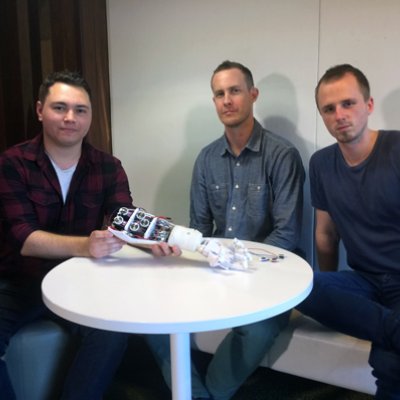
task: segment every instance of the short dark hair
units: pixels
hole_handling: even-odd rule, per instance
[[[246,82],[247,85],[249,89],[253,87],[254,86],[254,82],[253,77],[251,71],[247,67],[240,63],[232,61],[227,60],[223,62],[214,70],[211,80],[211,84],[213,78],[215,74],[221,71],[232,69],[239,69],[244,75]]]
[[[362,71],[355,67],[349,64],[341,64],[335,66],[328,69],[320,79],[316,87],[315,92],[315,99],[318,107],[318,100],[317,98],[319,89],[321,84],[324,83],[335,81],[342,78],[345,74],[352,74],[356,79],[359,85],[362,95],[363,93],[364,100],[368,100],[370,97],[370,86],[368,81],[366,77]]]
[[[91,99],[91,90],[89,85],[79,72],[73,72],[66,69],[64,70],[50,73],[44,80],[39,89],[39,94],[38,96],[39,100],[43,105],[49,92],[50,87],[59,82],[84,89],[88,94],[90,101]]]

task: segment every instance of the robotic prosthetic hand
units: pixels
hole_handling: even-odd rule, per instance
[[[251,259],[251,255],[244,245],[240,241],[235,238],[231,244],[226,245],[216,239],[210,238],[203,238],[202,234],[197,230],[173,224],[167,219],[163,217],[157,217],[147,212],[141,208],[132,208],[121,207],[112,219],[109,229],[114,235],[131,244],[148,244],[160,242],[167,242],[170,246],[177,245],[183,250],[196,251],[206,257],[211,267],[215,267],[226,269],[247,270]]]

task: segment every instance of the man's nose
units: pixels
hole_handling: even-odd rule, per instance
[[[228,93],[227,92],[224,96],[224,103],[226,104],[230,104],[231,102],[231,95]]]
[[[343,107],[339,106],[337,106],[335,110],[335,116],[336,120],[340,120],[344,118],[344,111]]]
[[[73,109],[68,109],[65,114],[64,120],[68,121],[72,121],[75,120],[75,113]]]

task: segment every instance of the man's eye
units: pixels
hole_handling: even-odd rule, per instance
[[[85,108],[79,108],[75,111],[79,114],[85,114],[87,113],[87,109]]]
[[[53,109],[57,111],[62,111],[66,108],[64,106],[60,105],[57,105],[53,106]]]
[[[342,104],[343,107],[346,108],[350,108],[353,104],[354,106],[355,102],[351,100],[346,100],[348,101],[344,101]]]
[[[326,114],[329,114],[334,112],[334,107],[330,106],[323,108],[323,112]]]
[[[231,91],[232,94],[236,94],[240,92],[240,89],[238,88],[232,88]]]

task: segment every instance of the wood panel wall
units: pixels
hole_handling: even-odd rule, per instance
[[[66,69],[81,71],[91,87],[93,96],[93,121],[88,136],[89,141],[97,147],[108,152],[112,152],[109,81],[106,0],[1,0],[0,6],[0,151],[12,145],[35,136],[42,129],[36,117],[35,106],[39,86],[43,79],[49,72]]]

